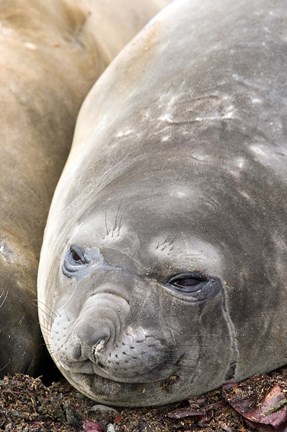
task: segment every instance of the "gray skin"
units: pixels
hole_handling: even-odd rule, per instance
[[[287,362],[286,310],[287,306],[287,199],[287,131],[285,122],[287,115],[287,31],[286,24],[287,2],[280,0],[178,0],[157,16],[107,69],[88,96],[80,112],[72,149],[52,202],[41,255],[38,285],[39,298],[46,306],[46,313],[39,311],[43,334],[57,365],[70,382],[87,396],[100,402],[125,406],[159,405],[198,395],[229,381],[272,370]]]
[[[0,376],[8,373],[23,372],[36,375],[45,369],[44,355],[45,351],[38,320],[36,301],[37,269],[44,228],[52,196],[70,149],[76,119],[81,103],[95,81],[110,61],[118,52],[166,2],[162,0],[150,0],[143,5],[142,0],[135,1],[129,6],[127,0],[91,0],[10,0],[0,2],[0,128],[1,132],[0,153],[0,368]],[[113,26],[114,34],[108,37],[108,27]],[[123,26],[128,18],[130,26]],[[96,26],[92,24],[99,19]]]

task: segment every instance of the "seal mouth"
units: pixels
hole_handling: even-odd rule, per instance
[[[170,358],[165,358],[160,362],[149,368],[147,372],[141,375],[137,373],[129,376],[125,374],[117,373],[108,370],[100,361],[95,364],[88,359],[83,361],[73,362],[68,365],[61,362],[59,362],[60,367],[64,369],[67,373],[71,373],[80,377],[83,376],[91,376],[104,378],[110,381],[124,384],[126,383],[135,384],[150,383],[165,380],[172,374],[175,373],[174,369],[177,369],[181,358],[181,356],[176,362],[171,364]]]
[[[124,406],[136,406],[159,405],[159,400],[158,395],[162,394],[166,403],[174,401],[172,387],[176,386],[177,389],[181,388],[184,384],[181,376],[178,372],[180,368],[178,364],[182,358],[179,358],[173,370],[161,377],[158,377],[152,381],[145,381],[139,382],[117,381],[106,376],[91,372],[91,366],[85,370],[78,371],[79,365],[74,365],[76,368],[68,368],[62,369],[64,375],[69,382],[85,395],[89,398],[97,401],[101,403],[107,403],[111,405]]]

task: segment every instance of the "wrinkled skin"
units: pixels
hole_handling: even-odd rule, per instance
[[[286,1],[272,0],[217,0],[179,0],[162,12],[116,60],[95,85],[81,109],[71,153],[53,199],[42,249],[39,274],[39,298],[46,306],[46,314],[40,313],[44,335],[59,368],[71,383],[89,397],[105,403],[134,406],[168,403],[203,393],[230,380],[240,380],[255,373],[266,372],[286,363],[287,250],[286,217],[287,156],[285,119],[287,112]]]
[[[126,0],[108,2],[83,0],[79,2],[75,0],[10,0],[0,2],[0,78],[1,82],[0,99],[1,108],[0,183],[0,376],[8,373],[23,372],[35,375],[43,373],[46,365],[44,344],[39,326],[36,302],[36,285],[38,261],[44,228],[52,195],[70,148],[77,114],[83,100],[93,83],[114,56],[165,2],[160,0],[146,3],[143,10],[142,2],[135,1],[129,10]],[[112,26],[118,37],[116,42],[107,39],[106,26]],[[93,31],[98,12],[101,20]],[[128,16],[130,20],[129,26],[122,26]],[[107,13],[107,3],[113,8]],[[126,17],[122,15],[125,7]]]

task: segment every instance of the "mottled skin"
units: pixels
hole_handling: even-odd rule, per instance
[[[42,358],[44,346],[38,321],[36,302],[36,285],[38,261],[45,223],[53,192],[68,154],[78,111],[83,100],[95,80],[119,50],[166,2],[161,0],[145,2],[135,1],[129,8],[126,0],[101,1],[51,0],[10,0],[0,2],[0,104],[1,108],[0,123],[1,134],[0,155],[0,359],[0,376],[7,373],[22,372],[33,374],[43,372],[44,362]],[[115,44],[110,41],[104,28],[111,24],[118,37]],[[105,14],[107,3],[112,11]],[[97,11],[102,19],[97,24]],[[123,25],[128,18],[130,26]],[[99,36],[103,29],[103,39]]]
[[[46,341],[58,366],[70,382],[89,397],[105,403],[135,406],[167,403],[203,393],[230,380],[240,380],[255,373],[266,372],[286,363],[287,344],[286,323],[287,291],[287,202],[286,198],[287,175],[287,92],[286,81],[287,59],[287,2],[280,0],[178,0],[154,19],[108,68],[86,99],[79,116],[72,150],[54,197],[46,230],[39,271],[39,299],[46,305],[47,314],[39,314]]]

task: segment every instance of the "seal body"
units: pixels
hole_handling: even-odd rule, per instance
[[[16,372],[38,373],[43,371],[42,355],[44,347],[38,322],[36,302],[36,285],[38,260],[44,227],[52,195],[68,153],[78,110],[86,94],[96,79],[119,49],[128,41],[159,8],[160,1],[147,3],[140,19],[142,6],[136,1],[130,9],[125,1],[106,2],[113,11],[105,15],[101,1],[85,2],[54,0],[32,0],[28,2],[17,0],[0,3],[0,31],[1,95],[0,194],[0,303],[1,307],[0,322],[0,375]],[[99,29],[104,25],[113,24],[114,32],[118,32],[118,41],[113,50],[107,34],[103,35],[106,41],[100,39]],[[129,28],[122,29],[124,22],[124,12],[131,23]],[[97,10],[101,18],[96,31],[92,29],[97,23]]]
[[[134,406],[168,403],[205,392],[231,380],[240,380],[253,374],[269,371],[286,363],[287,251],[286,217],[287,155],[287,134],[285,124],[287,109],[286,69],[287,59],[286,1],[278,0],[193,0],[178,0],[160,13],[117,58],[98,81],[84,103],[79,116],[72,150],[53,199],[41,254],[39,277],[39,299],[49,312],[40,315],[44,336],[55,362],[69,381],[87,396],[105,403]]]

